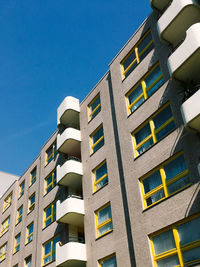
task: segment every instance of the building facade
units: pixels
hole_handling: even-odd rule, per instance
[[[108,70],[82,103],[72,97],[66,97],[58,108],[57,117],[58,128],[42,148],[39,155],[22,176],[18,179],[5,191],[0,200],[1,213],[0,266],[5,267],[39,266],[88,267],[145,267],[200,266],[200,188],[199,184],[200,166],[200,79],[199,71],[200,63],[200,4],[194,0],[150,0],[153,12],[143,23],[111,62]]]

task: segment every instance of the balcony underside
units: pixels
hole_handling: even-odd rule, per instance
[[[161,39],[170,43],[175,47],[176,46],[183,40],[185,39],[185,34],[188,28],[194,24],[200,22],[200,10],[199,5],[195,4],[196,1],[192,0],[173,0],[172,4],[171,4],[158,21],[158,31],[159,29]]]
[[[73,213],[74,212],[70,212],[66,214],[58,220],[59,221],[57,222],[70,224],[81,227],[82,225],[83,227],[84,222],[84,218],[83,214]]]
[[[151,3],[152,8],[155,8],[160,11],[164,9],[170,2],[172,0],[150,0],[150,5]]]
[[[176,79],[180,81],[189,82],[200,82],[200,77],[199,73],[200,65],[200,23],[197,23],[190,27],[187,31],[186,38],[184,41],[175,51],[169,58],[168,61],[168,65],[171,76]]]
[[[82,184],[82,175],[76,174],[78,173],[68,173],[62,177],[58,182],[59,185],[68,186],[68,187],[77,188],[81,188]]]
[[[67,261],[59,265],[61,267],[86,267],[86,262],[84,262],[77,260],[71,260]]]

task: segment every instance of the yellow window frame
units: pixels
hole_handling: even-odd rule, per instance
[[[13,194],[13,192],[12,192],[4,199],[3,210],[4,211],[11,206]]]
[[[106,204],[102,206],[102,207],[95,211],[96,228],[96,234],[97,238],[101,237],[110,232],[113,231],[113,228],[104,233],[100,235],[98,234],[98,230],[111,222],[112,222],[112,216],[111,214],[111,218],[108,219],[100,224],[98,222],[98,213],[102,210],[109,206],[110,206],[110,211],[111,209],[111,207],[110,202]]]
[[[53,244],[54,238],[55,240],[58,236],[59,238],[59,235],[57,235],[55,236],[49,240],[47,241],[43,244],[42,259],[42,266],[44,266],[52,262],[53,260],[53,253],[55,253],[55,250],[53,250]],[[45,245],[49,243],[51,243],[51,251],[47,254],[45,256]],[[49,255],[51,259],[48,263],[44,264],[45,259],[49,257]]]
[[[17,239],[20,237],[21,240],[21,234],[20,232],[16,237],[15,235],[14,248],[14,252],[15,254],[18,250],[19,251],[20,247],[20,243],[21,241],[20,239],[19,243],[17,243]]]
[[[180,179],[185,176],[189,174],[189,173],[188,169],[171,178],[170,180],[166,181],[166,175],[164,169],[165,165],[177,158],[178,156],[183,155],[184,155],[183,151],[180,151],[180,152],[171,157],[143,176],[139,179],[140,187],[142,195],[144,209],[148,208],[152,206],[166,198],[191,185],[191,182],[183,187],[177,190],[171,194],[168,193],[168,191],[167,187]],[[156,171],[159,171],[160,173],[162,184],[158,186],[152,190],[145,194],[143,183],[144,180]],[[147,199],[156,193],[160,191],[161,190],[163,190],[165,195],[164,197],[155,202],[148,206],[147,207],[146,200]]]
[[[2,222],[1,227],[1,236],[9,230],[10,222],[10,216],[9,216]]]
[[[162,73],[148,88],[146,86],[145,79],[153,72],[156,67],[160,65],[158,61],[140,80],[137,84],[132,87],[126,95],[126,99],[128,110],[128,112],[129,116],[132,112],[131,113],[131,109],[143,96],[145,100],[149,97],[148,96],[147,94],[150,89],[160,81],[163,77]],[[141,86],[143,91],[141,95],[130,104],[129,103],[129,97],[132,92],[136,89],[137,89],[140,84]]]
[[[51,190],[55,187],[54,184],[56,181],[56,177],[55,172],[56,174],[56,169],[54,169],[45,179],[45,185],[44,194],[47,194],[47,191],[52,185],[52,189]],[[52,176],[52,180],[50,184],[48,186],[47,183],[47,179],[51,176]]]
[[[116,259],[116,254],[114,253],[110,255],[103,258],[98,261],[98,267],[102,267],[104,265],[102,265],[104,261],[109,259],[114,258]]]
[[[31,212],[34,208],[35,204],[35,200],[31,205],[31,199],[35,196],[35,192],[29,197],[28,204],[28,212]]]
[[[56,141],[46,150],[46,165],[50,162],[51,162],[52,159],[54,159],[57,154]],[[48,156],[49,149],[50,151],[52,148],[52,153]],[[50,160],[51,156],[53,158]]]
[[[200,217],[200,213],[194,215],[180,221],[172,225],[158,231],[157,232],[150,235],[149,234],[149,238],[151,250],[153,257],[153,261],[154,267],[157,267],[157,261],[163,259],[167,258],[176,254],[179,260],[180,264],[175,267],[184,267],[184,263],[182,253],[182,251],[186,251],[197,247],[200,247],[200,239],[186,244],[181,246],[178,232],[177,227],[183,224],[199,217]],[[176,248],[175,248],[159,254],[160,255],[155,255],[155,253],[153,243],[153,237],[154,237],[170,230],[171,230],[172,230],[173,235]],[[187,264],[192,263],[199,262],[199,259],[188,262],[187,263]]]
[[[53,220],[54,215],[56,215],[56,210],[54,213],[54,205],[56,205],[56,203],[57,199],[50,204],[44,209],[44,222],[43,226],[44,228],[46,227],[55,221],[56,220]],[[50,206],[51,208],[51,212],[50,216],[46,217],[46,211]],[[46,226],[46,222],[50,219],[51,219],[51,223],[47,225]]]
[[[89,104],[88,107],[88,119],[89,121],[95,117],[92,117],[95,112],[99,109],[99,110],[98,114],[100,112],[101,108],[101,102],[97,105],[93,111],[91,111],[91,105],[99,98],[100,100],[100,94],[99,92]]]
[[[31,223],[27,226],[26,233],[26,244],[30,243],[33,239],[34,225],[33,221],[32,223]],[[32,225],[33,225],[33,230],[30,234],[29,231],[29,230]],[[32,236],[32,238],[29,242],[29,237],[30,239]]]
[[[168,106],[170,106],[170,103],[168,102],[164,105],[156,112],[144,122],[135,130],[132,132],[132,136],[134,151],[135,158],[136,158],[143,153],[139,154],[137,150],[142,146],[150,139],[152,138],[153,142],[153,144],[157,143],[157,141],[156,134],[160,132],[162,130],[169,124],[173,121],[174,121],[174,117],[173,116],[169,119],[157,129],[155,131],[155,128],[153,120],[156,115],[157,115]],[[145,125],[149,124],[151,132],[151,134],[144,139],[138,144],[136,144],[135,135],[135,134],[145,126],[147,126]]]
[[[151,44],[153,44],[153,39],[148,43],[146,47],[142,50],[140,54],[138,52],[138,48],[140,44],[146,37],[150,32],[151,34],[151,30],[149,29],[140,39],[137,43],[130,51],[121,62],[120,65],[121,63],[122,79],[123,81],[125,78],[126,73],[127,73],[134,64],[137,63],[137,65],[141,62],[140,58],[143,53],[148,49]],[[125,70],[123,65],[124,63],[127,59],[133,52],[134,50],[135,58]]]
[[[17,213],[16,224],[18,224],[19,223],[21,218],[22,218],[23,214],[23,205],[22,205],[18,208]],[[20,211],[22,208],[22,213],[20,216]]]
[[[0,262],[3,261],[7,252],[7,242],[0,247],[0,251],[2,251],[2,254],[0,254]]]
[[[98,166],[94,168],[92,172],[93,180],[93,192],[95,192],[99,190],[99,189],[103,187],[97,188],[95,187],[102,181],[108,177],[108,172],[106,173],[96,181],[96,176],[95,174],[98,169],[105,164],[106,164],[107,167],[107,163],[105,159],[103,162],[98,165]]]
[[[36,181],[37,173],[37,168],[36,167],[31,171],[30,178],[30,186]],[[34,173],[35,173],[35,174],[34,175]]]
[[[91,154],[94,153],[94,149],[99,143],[100,142],[104,139],[104,133],[103,131],[103,136],[101,136],[94,144],[93,141],[93,137],[102,127],[103,129],[103,124],[101,124],[101,125],[97,127],[97,128],[90,136],[90,142]]]
[[[20,184],[19,189],[19,193],[18,198],[19,198],[24,194],[24,190],[23,185],[25,188],[25,181],[24,181]]]

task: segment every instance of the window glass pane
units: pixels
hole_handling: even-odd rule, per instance
[[[200,259],[200,247],[198,247],[185,251],[182,252],[184,263],[188,263],[187,262],[195,260]]]
[[[51,175],[47,178],[46,182],[47,180],[47,187],[52,181],[52,175]]]
[[[141,84],[139,85],[128,95],[129,105],[131,105],[137,98],[143,94],[143,92]],[[132,112],[139,106],[143,103],[145,99],[144,100],[144,96],[142,97],[141,98],[141,99],[136,102],[131,109]]]
[[[138,50],[139,54],[143,51],[145,47],[149,44],[152,39],[152,37],[150,31],[147,35],[138,46]]]
[[[171,230],[168,231],[163,233],[157,236],[153,237],[153,242],[155,253],[155,255],[157,255],[161,253],[165,252],[174,248],[175,248],[175,244],[173,234]],[[162,266],[161,264],[160,266]],[[163,266],[165,266],[164,264]]]
[[[127,58],[123,63],[124,70],[126,70],[126,69],[136,58],[135,54],[135,50],[133,48],[133,50]]]
[[[155,127],[155,130],[159,128],[162,125],[169,119],[173,116],[172,115],[171,109],[169,104],[167,107],[166,107],[156,115],[153,119]]]
[[[182,188],[190,183],[190,179],[189,176],[186,176],[178,180],[167,186],[168,190],[168,193],[171,194]]]
[[[154,93],[161,85],[163,82],[163,78],[159,78],[161,79],[153,86],[148,90],[148,89],[156,80],[157,79],[162,75],[162,74],[159,64],[145,79],[146,86],[147,92],[148,97]]]
[[[106,184],[108,183],[108,177],[105,177],[104,179],[97,184],[96,185],[97,190],[98,189],[102,187]]]
[[[165,197],[164,191],[163,189],[159,191],[152,195],[148,198],[147,197],[146,202],[147,206],[151,205],[152,204]]]
[[[96,181],[106,174],[107,172],[107,168],[106,161],[103,165],[98,168],[95,172],[95,181]]]
[[[92,139],[93,137],[93,144],[99,140],[103,135],[103,127],[102,127],[93,135]]]
[[[166,176],[166,180],[168,180],[174,177],[180,173],[186,170],[187,167],[186,166],[183,154],[179,156],[174,159],[170,162],[165,165],[164,168]]]
[[[135,61],[128,71],[124,74],[125,78],[134,70],[137,65],[137,61],[135,59]]]
[[[179,265],[180,264],[178,258],[178,257],[179,256],[175,255],[164,259],[157,262],[157,267],[167,267],[171,266],[170,267]]]
[[[98,229],[98,235],[100,236],[105,233],[112,229],[113,228],[112,223],[111,221],[110,223],[109,223],[102,227]]]
[[[145,194],[150,191],[152,190],[158,186],[162,184],[160,173],[160,171],[158,170],[156,171],[143,180],[143,182],[144,190]]]
[[[112,258],[107,259],[102,262],[101,266],[104,267],[117,267],[116,261],[116,257],[112,257]]]
[[[46,218],[47,218],[51,215],[52,211],[52,207],[50,205],[50,207],[46,209]]]
[[[111,218],[111,210],[110,205],[104,208],[98,212],[98,224],[100,224],[104,222],[110,218]]]
[[[147,124],[140,129],[136,134],[135,132],[135,136],[136,144],[138,144],[151,134],[150,126],[148,122]]]
[[[96,100],[90,105],[91,113],[100,103],[100,97],[98,96]]]
[[[200,239],[200,217],[197,218],[193,220],[183,224],[177,227],[179,235],[180,241],[180,245],[183,245],[187,243],[192,242],[196,240]]]
[[[139,155],[140,154],[142,153],[146,150],[152,145],[153,145],[153,139],[151,138],[146,142],[137,150]]]
[[[104,138],[93,148],[93,152],[97,151],[100,147],[104,145]]]
[[[141,54],[140,54],[139,58],[140,56],[140,61],[142,61],[150,51],[154,48],[154,44],[153,43]]]
[[[156,136],[157,140],[160,140],[162,138],[175,128],[175,125],[173,120],[172,122],[167,125],[167,126],[157,133],[156,132]]]
[[[45,244],[44,249],[44,254],[46,255],[51,252],[51,242],[47,242],[49,243]]]
[[[53,251],[55,251],[56,243],[59,242],[60,238],[59,236],[55,238],[54,237],[53,244]]]

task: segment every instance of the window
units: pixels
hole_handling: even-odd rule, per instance
[[[107,166],[106,161],[103,162],[99,165],[92,171],[93,175],[94,192],[96,191],[107,184],[108,183],[108,179]]]
[[[19,198],[24,194],[25,182],[24,180],[20,185],[19,188],[19,194],[18,198]]]
[[[52,160],[54,159],[57,154],[56,142],[54,142],[48,149],[46,152],[46,164],[47,164]]]
[[[56,185],[56,170],[55,170],[46,178],[45,179],[45,194],[46,194],[52,190]]]
[[[2,223],[1,228],[1,235],[2,235],[8,231],[9,230],[10,222],[10,215],[9,217],[5,219]]]
[[[9,207],[11,206],[12,200],[13,195],[12,192],[5,198],[3,206],[3,211],[4,211]]]
[[[33,239],[33,234],[34,226],[33,221],[31,224],[27,226],[27,229],[26,242],[27,243],[31,242]]]
[[[122,61],[121,63],[122,75],[122,79],[126,78],[136,67],[146,56],[153,48],[154,46],[150,30],[148,31],[147,31],[139,41],[128,54]]]
[[[54,201],[54,202],[50,204],[47,208],[44,209],[44,227],[46,227],[52,223],[56,220],[56,201]]]
[[[55,237],[48,241],[43,245],[43,265],[47,265],[46,264],[51,262],[55,260],[55,251],[56,243],[59,242],[60,238],[58,235],[57,237]]]
[[[99,237],[103,235],[112,231],[113,227],[112,222],[111,209],[110,202],[99,209],[95,212],[96,218],[97,233],[97,237]]]
[[[95,117],[101,110],[100,94],[98,94],[90,103],[88,106],[89,121]]]
[[[141,178],[140,181],[141,188],[144,204],[144,209],[169,196],[190,184],[190,179],[188,175],[188,170],[184,158],[183,153],[179,153],[174,156],[157,167],[152,171],[148,174]]]
[[[23,205],[19,207],[17,211],[17,215],[16,224],[20,223],[22,221],[23,209]]]
[[[20,250],[20,244],[21,234],[19,234],[15,237],[14,246],[14,253],[15,253]]]
[[[171,131],[175,128],[174,119],[172,115],[172,112],[169,103],[167,103],[161,108],[152,116],[132,133],[133,139],[134,148],[135,156],[136,157],[141,154],[154,144],[156,143],[165,136]]]
[[[104,145],[104,138],[103,125],[100,125],[90,136],[91,152],[92,153],[96,152],[98,149]]]
[[[4,260],[6,258],[7,248],[7,243],[4,244],[4,245],[0,247],[0,262]]]
[[[34,209],[35,203],[35,193],[33,193],[29,198],[28,208],[28,212],[30,212]]]
[[[173,225],[160,232],[159,234],[154,234],[150,236],[151,245],[155,266],[159,267],[166,266],[175,266],[179,267],[188,266],[193,266],[200,262],[200,216],[196,215]]]
[[[128,109],[128,114],[131,114],[148,98],[164,83],[164,81],[160,67],[161,66],[157,63],[138,83],[126,94],[127,105]]]
[[[36,178],[36,174],[37,170],[35,167],[31,173],[30,178],[30,184],[31,186],[34,182],[35,184]]]
[[[25,261],[25,267],[31,267],[32,265],[32,257],[30,256],[26,258]]]
[[[109,256],[103,259],[99,260],[99,267],[117,267],[116,258],[116,256],[114,255],[110,255],[112,256]]]

